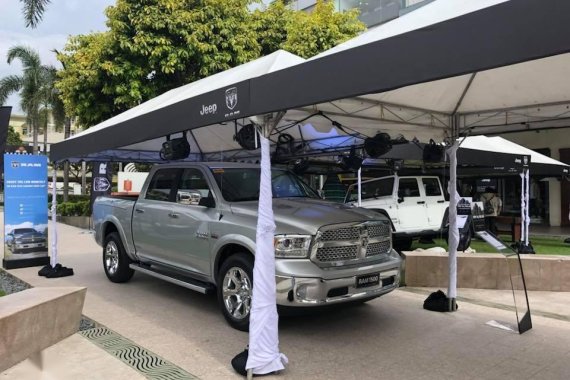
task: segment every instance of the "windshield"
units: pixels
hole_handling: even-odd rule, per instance
[[[387,196],[391,196],[393,192],[394,182],[394,177],[382,178],[384,179],[375,180],[367,182],[361,184],[361,196],[362,200],[373,198],[377,198]],[[356,184],[355,184],[350,187],[346,201],[347,202],[358,201],[358,188]]]
[[[212,172],[225,200],[229,202],[236,202],[258,200],[259,196],[260,172],[260,168],[214,168]],[[318,194],[300,179],[293,174],[284,170],[272,169],[272,188],[273,198],[307,197],[312,198],[319,198]]]
[[[33,233],[34,233],[38,232],[34,229],[30,228],[21,228],[19,229],[14,229],[12,233],[15,234]]]

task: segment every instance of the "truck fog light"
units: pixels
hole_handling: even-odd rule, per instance
[[[299,285],[296,290],[296,297],[299,299],[303,300],[307,299],[307,292],[308,288],[307,285]]]

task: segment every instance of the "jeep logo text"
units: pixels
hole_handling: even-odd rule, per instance
[[[201,108],[200,115],[202,116],[210,114],[215,114],[217,111],[217,104],[211,104],[211,105],[204,106],[206,105],[202,105],[202,110]]]

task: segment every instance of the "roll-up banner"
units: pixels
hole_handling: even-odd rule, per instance
[[[10,269],[49,264],[48,249],[48,218],[47,175],[47,157],[38,155],[16,154],[4,154],[4,251],[3,268]]]

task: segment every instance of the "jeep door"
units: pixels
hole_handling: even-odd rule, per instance
[[[445,200],[443,192],[441,188],[440,182],[437,177],[422,177],[421,180],[423,191],[425,195],[428,224],[431,227],[438,228],[441,226],[444,213],[447,206]]]
[[[413,177],[400,177],[398,185],[398,219],[401,230],[400,232],[421,230],[427,228],[427,214],[425,206],[425,199],[421,194],[417,178]]]
[[[138,256],[143,260],[172,265],[176,264],[176,245],[170,238],[172,231],[171,219],[172,210],[175,205],[175,189],[182,172],[181,168],[163,168],[155,171],[147,188],[135,203],[132,220],[132,230],[135,247]]]

